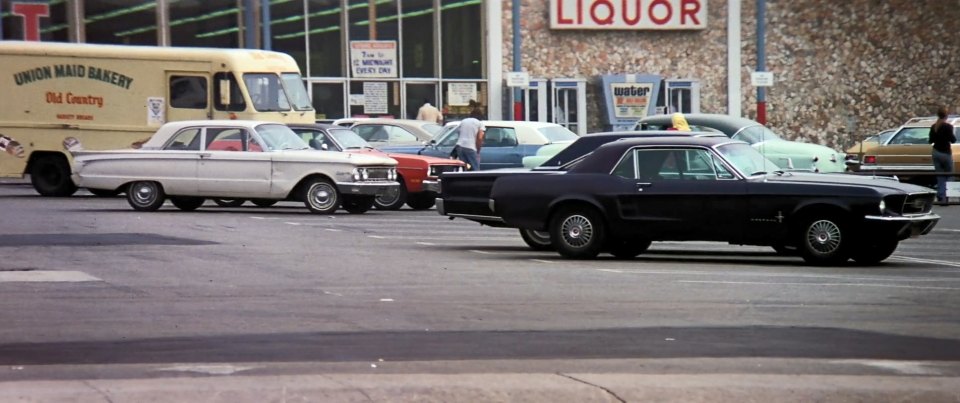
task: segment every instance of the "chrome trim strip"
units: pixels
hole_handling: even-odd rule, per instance
[[[449,216],[483,221],[504,222],[503,218],[492,216],[475,215],[467,214],[446,214]]]
[[[869,165],[861,164],[860,169],[861,171],[866,170],[890,170],[913,171],[933,171],[932,165]]]
[[[932,220],[939,220],[941,217],[938,215],[931,213],[926,214],[907,216],[900,216],[896,217],[890,216],[886,216],[868,215],[863,218],[866,220],[872,220],[890,222],[907,221],[912,222],[916,222]]]

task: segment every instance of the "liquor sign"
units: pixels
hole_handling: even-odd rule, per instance
[[[707,0],[549,0],[550,29],[636,30],[682,30],[705,29],[707,22]]]
[[[398,77],[397,57],[397,41],[350,41],[350,53],[352,73],[354,78],[394,78]]]

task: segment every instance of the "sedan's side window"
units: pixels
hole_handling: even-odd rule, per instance
[[[386,141],[393,142],[414,142],[418,141],[417,136],[402,128],[394,126],[385,126],[387,137]]]
[[[513,128],[493,127],[489,127],[485,130],[483,146],[486,147],[512,147],[518,145],[518,142],[516,132]]]
[[[166,150],[181,150],[200,151],[200,137],[199,135],[200,129],[196,128],[188,128],[190,129],[185,129],[175,135],[171,141],[163,148]]]
[[[262,151],[261,147],[255,142],[250,141],[251,137],[244,129],[234,128],[208,128],[206,135],[207,145],[206,150],[213,151]]]
[[[438,146],[445,147],[451,147],[455,145],[458,141],[459,137],[459,128],[456,128],[451,131],[444,137],[442,139],[438,144]]]

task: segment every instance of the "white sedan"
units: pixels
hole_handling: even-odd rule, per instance
[[[194,210],[200,207],[206,198],[223,199],[250,199],[266,204],[282,200],[302,201],[312,213],[331,213],[341,206],[350,213],[363,213],[373,206],[376,195],[397,187],[396,161],[385,157],[312,150],[298,135],[282,124],[256,121],[210,120],[172,122],[164,125],[139,149],[74,152],[73,180],[79,187],[107,191],[125,191],[129,204],[137,211],[153,211],[159,209],[168,197],[175,206],[183,210]]]

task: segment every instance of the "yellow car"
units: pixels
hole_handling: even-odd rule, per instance
[[[891,128],[871,135],[858,142],[845,150],[845,161],[849,170],[854,171],[858,171],[864,154],[875,147],[884,144],[897,132],[897,128]]]
[[[905,124],[885,143],[867,150],[864,154],[860,168],[860,172],[872,172],[885,175],[896,175],[904,182],[932,183],[936,181],[933,175],[932,147],[929,143],[929,133],[931,126],[937,121],[933,116],[924,118],[913,118]],[[954,143],[952,150],[954,165],[953,172],[960,172],[960,145]],[[960,116],[949,116],[946,121],[955,126],[956,134],[960,137]]]

